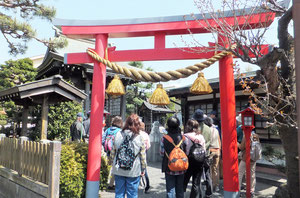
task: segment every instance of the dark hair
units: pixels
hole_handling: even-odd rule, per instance
[[[140,117],[136,114],[132,114],[128,117],[127,118],[125,122],[125,126],[124,124],[123,130],[126,130],[127,129],[133,132],[134,133],[139,134],[140,128],[141,128],[141,124],[139,118]]]
[[[189,119],[186,124],[184,132],[186,133],[190,132],[194,132],[199,133],[200,131],[198,130],[199,126],[199,124],[196,120],[192,119]]]
[[[123,124],[122,118],[119,116],[115,116],[112,120],[112,121],[111,125],[119,128],[122,128]]]
[[[178,118],[174,116],[170,117],[167,121],[167,129],[168,133],[180,133],[181,130],[179,126],[180,126],[180,122]]]
[[[205,124],[210,127],[213,125],[213,119],[210,117],[206,117],[204,121]]]

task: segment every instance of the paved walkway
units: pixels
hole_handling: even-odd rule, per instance
[[[164,174],[161,171],[161,163],[149,163],[147,169],[149,175],[150,181],[150,185],[151,187],[149,191],[151,193],[147,194],[144,194],[143,191],[142,187],[139,188],[139,198],[162,198],[166,197],[165,182]],[[277,187],[272,185],[267,182],[260,182],[260,180],[259,179],[256,185],[256,197],[259,198],[271,198],[275,192],[275,191]],[[114,198],[114,192],[112,191],[110,192],[100,192],[100,194],[101,198]],[[213,194],[213,198],[219,198],[223,197],[223,193],[222,188],[219,193],[215,193]],[[190,183],[186,193],[185,192],[185,197],[188,198],[190,193],[191,183]],[[244,197],[245,192],[246,191],[242,191],[242,197]]]

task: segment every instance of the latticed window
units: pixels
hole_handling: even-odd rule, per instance
[[[193,114],[194,114],[195,110],[200,109],[206,114],[209,114],[213,109],[213,105],[212,103],[204,104],[199,103],[197,104],[193,104],[189,105],[189,118],[192,118]]]

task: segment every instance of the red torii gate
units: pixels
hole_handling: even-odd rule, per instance
[[[194,33],[208,33],[206,27],[208,22],[211,26],[220,27],[213,19],[208,18],[204,19],[201,15],[195,15],[197,21],[192,17],[188,16],[178,16],[121,20],[94,20],[90,21],[86,20],[71,20],[55,19],[53,23],[62,30],[63,35],[73,38],[95,38],[95,51],[99,56],[104,57],[105,49],[107,48],[108,38],[138,37],[145,36],[154,36],[154,49],[130,50],[126,50],[118,51],[113,48],[109,48],[108,53],[109,60],[113,62],[136,61],[171,60],[196,59],[207,59],[214,55],[215,52],[193,53],[188,52],[191,48],[165,48],[165,39],[167,35],[171,35],[190,34],[189,30]],[[219,64],[220,84],[220,92],[222,135],[223,166],[224,190],[224,197],[237,197],[239,189],[236,127],[235,90],[233,70],[233,57],[229,55],[220,60]],[[101,63],[94,61],[86,52],[78,53],[65,54],[64,64],[94,63],[92,95],[91,102],[91,115],[90,134],[88,156],[86,197],[98,198],[100,169],[101,163],[101,154],[102,124],[105,96],[106,66]],[[237,24],[245,29],[250,28],[258,28],[269,26],[273,21],[275,17],[275,13],[265,11],[258,9],[254,12],[250,8],[242,11],[237,11],[234,17],[232,12],[225,12],[223,21],[232,26]],[[268,51],[268,46],[262,46],[261,54],[266,54]],[[226,38],[219,35],[218,42],[223,45]],[[196,50],[206,50],[205,46],[201,48],[195,47]]]

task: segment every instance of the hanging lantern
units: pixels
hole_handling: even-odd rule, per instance
[[[158,84],[156,89],[153,93],[149,100],[149,103],[155,105],[168,105],[170,102],[170,100],[166,92],[163,88],[163,85],[162,84]]]
[[[113,80],[112,80],[108,86],[107,90],[106,88],[106,93],[110,95],[117,96],[124,95],[125,93],[125,88],[123,84],[118,75],[115,75]]]
[[[190,89],[190,92],[196,94],[208,94],[212,92],[213,92],[213,91],[207,80],[204,77],[203,71],[202,73],[201,71],[198,75],[198,77],[194,82]]]

